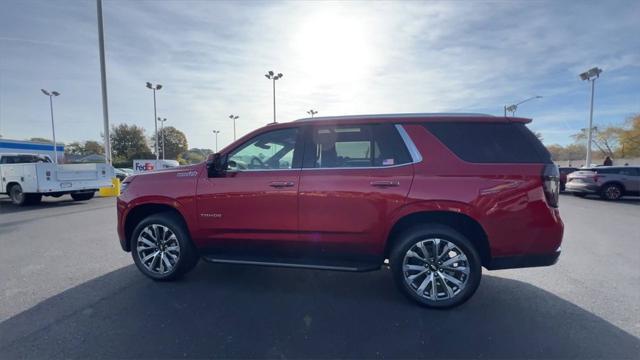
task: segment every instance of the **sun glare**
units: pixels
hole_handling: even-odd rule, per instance
[[[368,73],[371,69],[373,57],[372,33],[366,26],[365,22],[357,18],[346,16],[337,11],[329,11],[322,13],[315,13],[302,18],[291,46],[297,60],[297,67],[305,72],[315,83],[334,83],[341,80],[346,81],[359,79]]]

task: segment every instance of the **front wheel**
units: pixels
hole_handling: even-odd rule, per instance
[[[413,300],[424,306],[435,308],[447,308],[459,305],[468,300],[476,291],[481,279],[481,262],[480,257],[473,245],[467,238],[450,227],[436,224],[431,224],[412,228],[401,234],[390,256],[390,262],[396,284],[403,293]]]
[[[136,265],[141,272],[152,279],[161,281],[177,279],[192,269],[198,261],[198,256],[183,221],[176,214],[170,213],[152,214],[140,222],[133,231],[131,241],[131,248],[132,256]]]

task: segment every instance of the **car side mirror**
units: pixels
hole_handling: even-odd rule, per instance
[[[218,153],[208,155],[207,162],[206,161],[208,176],[211,177],[219,177],[224,176],[227,165],[224,160],[224,158]]]

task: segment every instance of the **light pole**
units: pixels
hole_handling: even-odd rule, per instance
[[[518,103],[507,106],[506,104],[504,107],[504,114],[505,118],[507,116],[507,112],[511,112],[514,117],[516,112],[519,105],[532,100],[542,98],[542,96],[535,96],[530,98],[529,98],[519,102]]]
[[[102,8],[102,0],[96,0],[97,6],[98,33],[99,43],[99,49],[101,81],[103,116],[104,138],[104,145],[105,161],[107,165],[111,165],[112,161],[110,139],[110,132],[108,110],[107,82],[106,77],[106,66],[105,55],[104,34],[103,17]]]
[[[579,75],[581,79],[587,81],[591,81],[591,89],[590,112],[588,132],[588,138],[586,158],[586,167],[590,167],[591,165],[592,154],[591,153],[593,122],[594,91],[595,87],[595,81],[603,70],[595,66],[594,68],[582,73]]]
[[[274,111],[273,115],[274,119],[273,118],[273,123],[276,123],[276,110],[275,89],[275,81],[280,79],[283,75],[282,73],[278,73],[277,75],[272,71],[268,71],[268,73],[264,75],[267,78],[271,80],[272,80],[273,88],[273,111]]]
[[[221,132],[218,130],[213,130],[213,132],[215,136],[215,151],[217,154],[218,150],[218,134]]]
[[[311,118],[313,118],[315,114],[316,114],[319,112],[312,109],[308,110],[307,113],[311,115]]]
[[[157,117],[156,100],[156,91],[161,89],[163,85],[159,84],[153,85],[152,83],[148,82],[146,82],[146,87],[152,90],[153,90],[154,110],[155,135],[155,144],[156,160],[160,159],[159,158],[158,137]]]
[[[233,115],[229,115],[229,118],[233,120],[233,126],[234,142],[236,139],[236,120],[240,117],[236,115],[231,114]]]
[[[166,118],[162,118],[158,117],[157,120],[161,122],[161,134],[162,140],[161,144],[162,152],[162,160],[165,160],[165,141],[164,124],[167,120]]]
[[[58,163],[57,145],[56,141],[55,130],[54,119],[53,110],[52,99],[54,96],[58,96],[61,94],[60,93],[56,91],[52,91],[50,92],[44,89],[41,89],[42,93],[49,97],[50,103],[50,109],[52,128],[53,141],[54,155],[54,163]]]

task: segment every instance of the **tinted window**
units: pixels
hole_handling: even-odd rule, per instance
[[[236,170],[240,171],[245,170],[282,169],[291,169],[293,165],[294,150],[296,145],[298,130],[295,128],[290,128],[268,132],[257,136],[243,144],[230,153],[228,157],[230,170]]]
[[[623,175],[632,176],[636,176],[640,175],[637,168],[621,168],[620,170],[620,174]]]
[[[551,157],[547,150],[531,131],[522,123],[482,123],[446,122],[431,122],[423,125],[458,156],[465,161],[477,163],[551,163]]]
[[[619,174],[621,169],[617,168],[597,168],[593,170],[599,174]]]
[[[391,166],[410,163],[411,159],[403,141],[392,124],[382,124],[378,125],[321,126],[310,128],[311,133],[310,140],[311,146],[307,147],[305,159],[305,167],[312,168],[334,168],[379,167]]]

